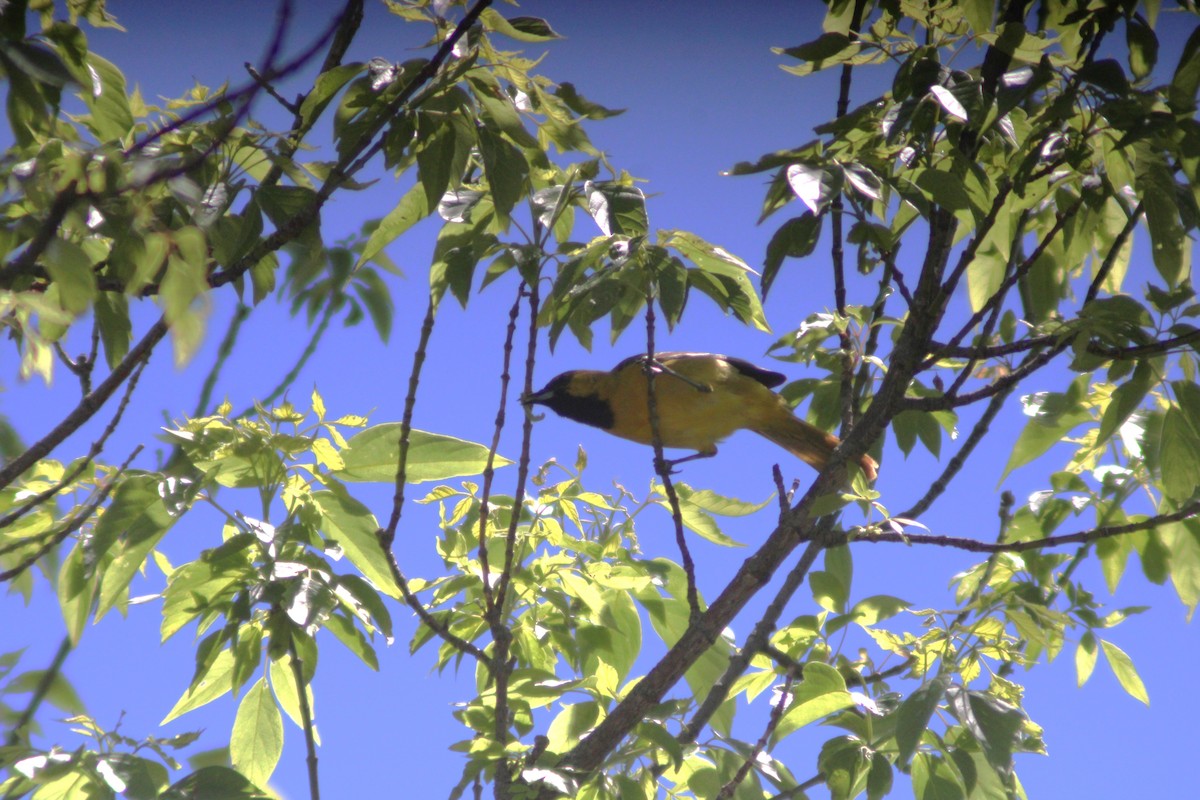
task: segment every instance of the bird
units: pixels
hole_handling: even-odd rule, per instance
[[[672,466],[691,459],[715,456],[717,444],[737,430],[748,429],[770,440],[820,471],[841,440],[796,416],[785,399],[772,390],[787,380],[785,375],[756,366],[749,361],[720,354],[685,352],[660,352],[650,361],[645,354],[628,357],[609,371],[573,370],[557,375],[541,389],[521,397],[524,406],[541,405],[566,418],[605,430],[609,433],[642,444],[653,444],[647,388],[647,365],[656,372],[655,393],[660,443],[665,447],[695,450],[696,454],[669,462]],[[857,462],[868,480],[876,480],[878,464],[865,454]]]

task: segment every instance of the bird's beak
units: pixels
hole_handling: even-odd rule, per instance
[[[523,405],[528,406],[534,404],[543,403],[551,397],[553,394],[544,388],[541,390],[522,395],[520,401]]]

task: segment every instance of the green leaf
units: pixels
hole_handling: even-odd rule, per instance
[[[528,188],[529,166],[524,156],[518,148],[489,127],[484,126],[478,129],[478,140],[480,152],[497,216],[503,224],[507,224],[509,214],[519,199],[524,195]]]
[[[893,767],[886,755],[877,752],[873,755],[867,781],[867,800],[881,800],[889,794],[893,786]]]
[[[685,258],[695,264],[697,270],[689,271],[689,282],[711,297],[725,310],[731,310],[738,319],[762,331],[769,331],[760,300],[748,278],[755,273],[746,263],[723,248],[712,244],[691,233],[664,229],[660,234],[665,240],[665,246],[675,249]]]
[[[1160,468],[1162,489],[1167,496],[1175,500],[1185,500],[1191,497],[1200,483],[1200,438],[1181,407],[1172,405],[1166,410],[1163,420],[1160,447]]]
[[[208,291],[206,243],[203,233],[196,227],[190,226],[173,232],[175,251],[168,255],[166,271],[160,287],[159,297],[164,309],[164,317],[171,327],[176,365],[181,367],[194,355],[203,339],[205,308],[196,301]]]
[[[953,211],[965,211],[971,208],[970,200],[961,178],[947,171],[930,168],[919,172],[915,181],[918,188],[933,202],[945,209]]]
[[[432,211],[427,199],[423,185],[418,181],[405,193],[397,204],[380,222],[370,235],[355,265],[356,270],[371,259],[385,247],[418,222],[428,216]]]
[[[966,800],[967,792],[958,773],[946,759],[936,755],[922,752],[914,756],[911,769],[913,789],[916,800]]]
[[[802,163],[788,165],[785,173],[787,182],[794,193],[808,208],[810,213],[818,216],[841,190],[843,173],[834,173],[821,167]]]
[[[1184,46],[1170,84],[1169,91],[1170,104],[1177,113],[1186,113],[1195,109],[1197,91],[1200,86],[1200,27],[1195,27]]]
[[[774,733],[774,740],[779,741],[795,731],[821,719],[835,712],[853,705],[854,700],[846,689],[845,681],[837,669],[821,662],[809,662],[803,666],[803,681],[793,685],[792,697]]]
[[[312,498],[322,512],[322,529],[327,538],[336,541],[353,564],[381,591],[394,599],[401,596],[391,571],[387,556],[378,539],[379,523],[366,507],[343,491],[320,491],[313,494]]]
[[[448,289],[465,308],[469,296],[475,270],[480,260],[493,251],[497,243],[496,237],[484,230],[493,219],[491,199],[483,198],[474,213],[474,220],[471,224],[451,223],[444,226],[437,239],[429,277],[432,296],[438,303]]]
[[[589,212],[602,232],[607,236],[617,234],[628,236],[644,236],[648,229],[648,217],[646,209],[644,193],[636,187],[616,183],[585,181],[584,192]]]
[[[365,70],[366,65],[361,63],[349,63],[336,66],[317,77],[313,84],[313,88],[306,94],[300,108],[300,116],[308,125],[312,124],[341,89],[351,80]]]
[[[1136,189],[1143,204],[1145,222],[1150,234],[1153,263],[1169,288],[1175,288],[1186,275],[1191,253],[1187,232],[1181,222],[1176,197],[1177,188],[1172,172],[1164,160],[1164,155],[1145,143],[1140,143],[1134,148],[1137,155]]]
[[[211,765],[199,769],[174,784],[161,796],[160,800],[238,800],[242,797],[246,800],[270,800],[273,796],[262,791],[249,782],[243,775],[228,767]]]
[[[10,70],[18,71],[38,82],[59,89],[75,81],[74,77],[60,56],[54,52],[29,41],[5,40],[0,41],[0,57],[6,62]]]
[[[1125,17],[1126,29],[1126,39],[1128,48],[1130,70],[1136,80],[1142,80],[1148,77],[1153,70],[1157,62],[1159,43],[1154,31],[1136,14]]]
[[[1103,414],[1095,446],[1103,445],[1125,422],[1138,407],[1155,382],[1160,365],[1151,360],[1142,360],[1137,362],[1133,375],[1113,392],[1109,404]]]
[[[774,52],[790,56],[807,62],[798,66],[784,66],[784,70],[795,75],[803,76],[850,60],[860,52],[862,45],[853,41],[843,32],[831,31],[822,34],[818,39],[804,44],[784,49],[773,48]]]
[[[285,653],[280,659],[271,661],[269,667],[270,683],[279,706],[298,728],[302,728],[303,724],[294,672],[291,665],[291,656]],[[309,708],[313,707],[313,697],[311,687],[306,684],[304,688]],[[320,744],[320,738],[314,726],[313,732],[316,742]]]
[[[57,708],[69,714],[86,714],[85,706],[66,676],[57,671],[52,673],[42,669],[23,672],[2,685],[3,694],[16,694],[39,691],[44,691],[44,697]],[[48,681],[47,685],[39,689],[44,681]]]
[[[682,523],[686,528],[715,544],[725,547],[741,547],[746,546],[735,540],[724,533],[710,515],[700,508],[680,497],[680,511]],[[670,513],[671,509],[669,502],[663,500],[658,503]]]
[[[809,573],[809,584],[814,599],[821,608],[834,613],[843,613],[848,597],[848,587],[835,575],[827,571],[817,570]]]
[[[1187,607],[1189,621],[1200,601],[1200,523],[1193,519],[1180,522],[1160,525],[1157,530],[1169,555],[1170,574],[1172,583],[1183,604]]]
[[[90,112],[89,127],[101,142],[122,141],[133,131],[134,121],[126,93],[126,84],[124,76],[116,66],[94,53],[89,53],[87,61],[97,85],[82,93]]]
[[[935,84],[929,87],[929,92],[938,104],[948,115],[963,121],[968,121],[968,115],[966,109],[952,91],[941,85]]]
[[[968,294],[971,310],[978,313],[998,291],[1003,283],[1007,268],[1007,259],[1004,254],[992,249],[980,248],[975,257],[968,265],[967,270]]]
[[[597,609],[592,609],[601,626],[608,631],[620,631],[620,635],[606,637],[602,653],[593,647],[585,657],[584,674],[593,674],[596,666],[601,659],[615,670],[618,679],[625,680],[633,668],[640,653],[642,642],[642,623],[635,604],[627,591],[616,589],[607,589],[600,594],[601,606]]]
[[[686,599],[686,578],[682,569],[673,564],[665,565],[667,569],[666,581],[669,594],[663,597],[656,588],[647,587],[634,590],[637,599],[647,612],[653,627],[665,644],[672,646],[688,627],[691,619],[691,612]],[[728,665],[730,649],[728,641],[719,637],[693,664],[685,674],[688,685],[696,696],[706,694]],[[731,697],[713,716],[712,725],[716,731],[728,733],[732,724],[735,703]]]
[[[125,597],[130,583],[141,568],[147,556],[171,527],[176,519],[168,510],[160,493],[161,477],[150,474],[135,474],[125,478],[115,491],[112,502],[103,515],[98,518],[95,528],[95,545],[98,551],[113,554],[113,560],[103,572],[96,615],[97,622],[116,604]]]
[[[1018,744],[1027,718],[1019,708],[995,696],[982,692],[965,690],[960,687],[951,687],[948,693],[951,712],[971,733],[982,746],[989,764],[999,775],[1010,775],[1012,771],[1014,746]]]
[[[624,113],[624,109],[610,109],[586,99],[578,93],[573,83],[563,82],[554,88],[554,95],[565,103],[575,113],[586,118],[596,120],[604,119]]]
[[[78,643],[87,620],[92,611],[95,588],[98,578],[89,567],[83,544],[79,542],[68,554],[60,568],[56,587],[60,606],[71,642]]]
[[[906,765],[913,757],[935,711],[945,695],[951,683],[951,678],[947,675],[939,675],[920,687],[904,700],[896,711],[896,740],[898,748],[897,764]],[[914,759],[914,772],[917,765]]]
[[[107,365],[112,369],[127,354],[132,340],[132,331],[127,296],[114,292],[102,292],[97,295],[93,309],[103,345]]]
[[[422,116],[419,138],[416,144],[416,155],[418,170],[418,182],[424,189],[428,207],[435,207],[444,219],[449,219],[442,211],[441,202],[451,185],[461,177],[452,173],[458,148],[459,134],[455,121],[458,117],[442,118],[435,124]]]
[[[255,785],[266,786],[278,763],[283,747],[283,731],[281,715],[264,678],[260,677],[244,695],[239,705],[230,738],[230,755],[233,766]]]
[[[826,572],[835,577],[839,585],[843,587],[843,592],[839,604],[839,611],[844,611],[845,606],[848,602],[853,581],[853,562],[851,548],[847,546],[828,547],[824,551],[824,567]]]
[[[412,429],[410,433],[406,479],[409,483],[419,483],[456,477],[481,474],[487,463],[488,447],[449,436]],[[400,423],[384,423],[366,429],[353,436],[341,452],[344,467],[331,473],[345,481],[394,483],[399,457]],[[497,454],[492,465],[497,468],[509,465],[514,462]]]
[[[1082,636],[1075,652],[1075,663],[1077,674],[1077,684],[1080,688],[1088,681],[1094,669],[1098,656],[1097,639],[1091,631],[1087,631]]]
[[[865,627],[871,626],[896,615],[910,607],[908,602],[889,595],[873,595],[858,602],[852,607],[849,613],[856,623]]]
[[[822,228],[822,219],[809,211],[802,215],[788,220],[777,230],[768,244],[761,278],[762,296],[766,297],[786,257],[800,258],[810,255],[818,244]]]
[[[562,38],[545,20],[536,17],[518,16],[507,20],[498,12],[488,7],[480,14],[480,20],[485,30],[493,31],[519,41],[532,42],[543,42]]]
[[[375,269],[369,268],[359,270],[356,275],[357,280],[352,284],[352,289],[362,302],[382,342],[386,343],[390,336],[395,309],[391,291]]]
[[[737,517],[750,515],[763,509],[773,500],[772,496],[759,503],[754,503],[722,495],[708,489],[696,490],[685,484],[676,484],[677,493],[681,499],[686,497],[688,502],[706,511],[723,516]]]
[[[556,753],[564,753],[578,743],[580,739],[594,728],[598,720],[599,706],[594,700],[578,703],[564,703],[561,710],[550,723],[546,733],[549,740],[548,751]]]
[[[1146,689],[1129,656],[1114,644],[1101,638],[1100,643],[1107,660],[1119,682],[1128,694],[1149,706],[1149,699]]]
[[[840,736],[824,742],[818,757],[817,768],[830,792],[831,800],[851,800],[857,793],[855,789],[861,789],[860,785],[862,776],[869,768],[870,750],[858,736]]]
[[[990,31],[993,19],[994,7],[992,0],[960,0],[958,5],[971,28],[977,34],[985,34]]]
[[[81,314],[88,310],[97,292],[97,286],[90,259],[81,247],[71,242],[55,237],[47,245],[42,261],[59,293],[59,300],[65,310],[77,315]]]
[[[234,652],[230,649],[224,649],[216,656],[203,674],[197,677],[159,724],[164,725],[190,711],[212,702],[230,692],[232,688],[232,676],[235,666]]]
[[[1035,397],[1027,406],[1027,413],[1032,412],[1033,418],[1028,422],[1014,445],[1008,461],[1002,474],[1001,480],[1015,469],[1031,462],[1042,455],[1059,442],[1074,428],[1091,420],[1090,414],[1073,408],[1060,412],[1056,409],[1048,411],[1044,405],[1036,405],[1041,398]],[[1048,400],[1054,400],[1062,395],[1050,395]]]

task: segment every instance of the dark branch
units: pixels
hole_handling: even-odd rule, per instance
[[[1074,533],[1018,542],[997,543],[987,542],[961,537],[925,534],[880,533],[857,537],[854,541],[865,542],[886,542],[910,544],[925,544],[963,550],[971,552],[994,553],[1021,552],[1046,549],[1069,544],[1086,543],[1154,528],[1160,525],[1192,518],[1200,514],[1200,501],[1194,501],[1175,512],[1154,516],[1141,521],[1122,525],[1104,526]]]

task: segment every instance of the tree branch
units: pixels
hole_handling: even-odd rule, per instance
[[[147,362],[142,360],[132,373],[124,394],[116,412],[98,439],[94,441],[85,457],[72,469],[53,485],[32,497],[24,504],[0,519],[0,531],[9,526],[26,514],[55,496],[64,488],[72,483],[101,453],[107,440],[118,426],[140,376]],[[6,549],[0,549],[0,554],[5,553]]]
[[[832,517],[826,517],[817,524],[823,527],[810,542],[796,564],[786,577],[778,592],[738,653],[731,658],[724,673],[714,684],[696,712],[676,737],[680,744],[687,745],[695,742],[703,728],[726,700],[736,680],[745,672],[754,656],[767,648],[769,638],[776,628],[780,617],[796,591],[801,587],[818,555],[823,549],[821,541],[832,528]]]
[[[39,548],[14,567],[6,571],[0,573],[0,583],[4,583],[18,576],[31,567],[40,559],[81,527],[105,501],[116,486],[121,475],[125,472],[132,461],[142,450],[142,445],[137,445],[126,460],[105,483],[88,504],[79,510],[60,530],[49,536]]]
[[[1094,542],[1103,539],[1155,528],[1160,525],[1192,518],[1200,514],[1200,501],[1193,501],[1175,512],[1153,516],[1142,521],[1112,526],[1103,526],[1068,534],[1018,542],[997,543],[985,542],[962,537],[926,534],[902,534],[885,532],[856,537],[855,542],[885,542],[911,544],[925,544],[982,553],[1011,553],[1045,549],[1070,544]]]
[[[435,320],[437,304],[431,292],[423,320],[409,378],[402,419],[398,453],[398,459],[392,508],[388,524],[380,533],[380,542],[384,550],[390,552],[401,516],[405,495],[408,450],[410,446],[411,426],[420,378]]]
[[[514,301],[509,311],[502,351],[502,369],[500,379],[500,392],[492,437],[483,471],[478,530],[478,556],[480,564],[482,591],[485,599],[486,615],[490,625],[495,626],[501,616],[492,589],[487,541],[490,512],[489,502],[495,473],[494,461],[499,445],[506,419],[506,404],[511,377],[510,367],[517,322],[526,284],[521,280]],[[519,515],[519,507],[512,508],[514,524]]]
[[[47,455],[64,440],[92,418],[138,365],[148,359],[153,349],[167,333],[168,328],[164,318],[160,318],[130,350],[104,381],[99,384],[94,391],[83,397],[77,406],[52,430],[3,467],[0,471],[0,489],[6,487],[36,462]]]

